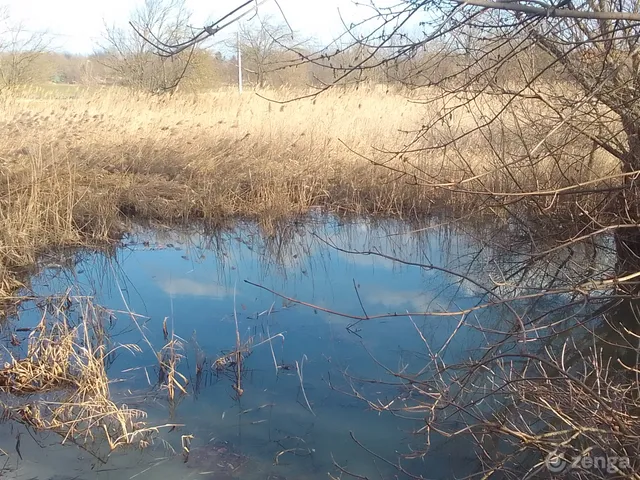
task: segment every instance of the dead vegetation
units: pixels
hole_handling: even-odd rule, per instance
[[[157,354],[159,367],[158,368],[158,384],[161,389],[166,389],[167,393],[167,400],[169,405],[170,417],[173,418],[175,414],[175,410],[182,395],[187,395],[186,387],[188,382],[187,378],[179,372],[178,367],[184,356],[183,352],[184,348],[182,339],[172,333],[170,339]],[[179,395],[176,399],[176,391]]]
[[[4,418],[20,423],[35,434],[50,432],[57,434],[63,443],[74,443],[104,464],[112,451],[126,446],[142,448],[150,443],[157,429],[146,427],[145,412],[116,403],[111,396],[106,367],[115,348],[110,348],[102,323],[104,317],[89,299],[65,295],[49,302],[43,310],[41,321],[21,343],[15,334],[12,338],[13,351],[4,350],[0,372],[0,403]],[[80,310],[82,320],[77,321],[78,316],[68,314],[73,304]],[[134,353],[140,349],[134,345],[119,346]],[[26,351],[22,352],[17,348],[22,343]]]

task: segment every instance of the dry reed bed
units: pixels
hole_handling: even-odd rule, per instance
[[[471,134],[444,151],[423,151],[394,157],[385,151],[395,151],[416,140],[412,147],[424,147],[447,141],[483,122],[504,105],[498,97],[479,97],[466,108],[458,109],[436,122],[446,109],[461,102],[432,90],[409,94],[384,87],[333,90],[316,97],[280,104],[248,92],[241,96],[232,89],[159,98],[113,88],[79,92],[72,98],[60,98],[38,89],[29,89],[1,98],[0,127],[4,135],[0,145],[0,250],[0,295],[8,296],[16,287],[15,270],[33,263],[44,247],[102,242],[118,233],[127,219],[184,222],[204,220],[213,224],[234,217],[273,218],[304,213],[313,207],[349,214],[421,216],[446,205],[469,210],[476,208],[478,200],[474,195],[453,193],[447,188],[416,186],[412,183],[455,182],[480,174],[477,180],[463,185],[463,189],[503,191],[534,188],[553,188],[616,170],[617,165],[609,160],[596,162],[598,172],[583,166],[584,145],[576,144],[576,160],[567,148],[566,159],[527,159],[505,172],[501,157],[515,158],[540,139],[540,131],[518,131],[518,115],[533,111],[529,106],[515,105],[503,123]],[[266,91],[261,96],[272,99],[292,99],[306,92]],[[546,149],[573,140],[561,131],[547,141]],[[430,126],[426,135],[416,136],[415,128]],[[390,170],[375,165],[366,159],[386,163]]]

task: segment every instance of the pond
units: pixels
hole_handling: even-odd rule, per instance
[[[33,292],[41,296],[68,291],[72,297],[93,296],[94,302],[110,310],[110,334],[113,344],[138,344],[141,352],[118,351],[109,367],[112,395],[119,401],[146,410],[148,425],[179,425],[160,429],[159,437],[148,449],[116,452],[105,466],[95,461],[90,454],[71,446],[61,446],[55,434],[37,439],[4,423],[0,447],[13,454],[18,437],[21,458],[11,455],[6,478],[55,479],[85,478],[136,479],[305,479],[348,478],[346,471],[371,479],[405,478],[396,467],[399,457],[423,447],[428,437],[413,433],[423,427],[426,413],[395,415],[374,407],[407,402],[395,372],[419,372],[429,351],[438,353],[444,363],[461,361],[483,351],[488,334],[473,323],[496,326],[505,321],[503,310],[473,310],[473,320],[460,324],[460,315],[447,314],[472,308],[487,297],[479,285],[492,255],[470,235],[444,227],[416,228],[404,223],[342,222],[333,218],[289,224],[268,236],[256,224],[244,223],[214,235],[141,230],[127,236],[115,253],[79,252],[44,258],[44,269],[33,280]],[[429,479],[467,475],[479,468],[473,450],[463,442],[431,433],[427,455],[399,460],[404,469]],[[179,394],[171,407],[166,390],[158,387],[158,356],[167,335],[174,335],[182,358],[178,367],[187,394]],[[19,332],[37,324],[42,314],[34,302],[26,302],[11,327]],[[230,369],[215,362],[236,348],[237,341],[251,351],[242,362],[240,378],[229,357]],[[182,448],[182,436],[191,436],[187,458]],[[369,318],[393,312],[431,313]],[[17,333],[23,343],[29,332]],[[465,271],[464,278],[451,273]],[[436,267],[426,269],[411,263]]]

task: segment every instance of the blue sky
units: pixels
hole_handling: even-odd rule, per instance
[[[74,53],[92,53],[101,37],[105,21],[109,24],[126,22],[130,11],[143,1],[127,0],[0,0],[0,5],[7,5],[13,21],[20,21],[29,31],[46,31],[53,39],[53,46],[56,50]],[[365,17],[371,11],[367,7],[357,6],[350,0],[277,0],[293,29],[308,37],[315,37],[323,43],[328,43],[343,31],[341,16],[347,23],[357,21]],[[209,19],[215,19],[242,3],[241,0],[186,0],[188,9],[193,11],[193,25],[201,25]],[[282,15],[274,0],[268,0],[258,7],[260,16],[270,16],[281,19]]]

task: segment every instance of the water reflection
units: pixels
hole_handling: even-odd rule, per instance
[[[23,435],[23,461],[13,475],[40,478],[69,475],[80,478],[274,478],[337,478],[350,472],[368,478],[398,478],[398,456],[424,450],[424,436],[417,439],[413,432],[423,429],[430,411],[409,409],[417,400],[405,379],[425,377],[428,364],[448,365],[486,354],[489,344],[507,350],[513,348],[514,317],[527,324],[544,315],[548,321],[523,341],[541,340],[553,325],[553,312],[564,319],[576,308],[570,298],[539,296],[509,305],[496,303],[495,308],[476,309],[479,303],[524,294],[535,294],[575,282],[574,275],[592,275],[595,268],[610,268],[609,260],[589,247],[550,252],[536,263],[536,268],[522,268],[528,260],[520,249],[497,252],[495,245],[467,233],[446,228],[417,229],[400,223],[375,224],[364,221],[348,224],[325,220],[284,226],[266,238],[257,226],[248,223],[215,235],[183,234],[168,231],[136,232],[112,256],[101,254],[72,254],[76,261],[64,260],[69,269],[49,268],[33,281],[36,296],[70,290],[72,295],[92,295],[113,314],[112,342],[140,344],[143,354],[119,353],[110,368],[116,398],[148,410],[150,424],[178,423],[184,426],[163,430],[162,440],[146,451],[116,454],[106,466],[92,466],[90,459],[71,448],[47,447],[42,454],[35,443]],[[401,461],[402,469],[430,478],[449,478],[479,471],[475,453],[464,440],[446,438],[432,430],[427,455]],[[165,344],[163,322],[167,318],[167,330],[183,340],[180,370],[188,381],[189,395],[181,396],[174,413],[155,384],[159,374],[156,354]],[[252,353],[245,360],[242,381],[243,396],[237,397],[232,380],[213,368],[214,361],[235,347],[238,333],[242,343],[253,340]],[[33,326],[39,319],[38,309],[26,303],[19,316],[19,327]],[[306,307],[245,283],[244,279],[321,308]],[[180,453],[182,435],[193,435],[190,460],[185,464]],[[422,315],[370,319],[378,314],[416,312]],[[196,367],[206,355],[208,370],[198,381]],[[15,433],[10,433],[0,446],[14,451]],[[323,308],[362,318],[353,329],[354,318],[330,315]],[[140,315],[134,329],[128,311]],[[440,382],[455,378],[455,373],[445,373]],[[241,468],[219,467],[237,461]],[[453,428],[460,419],[453,417],[447,420]]]

